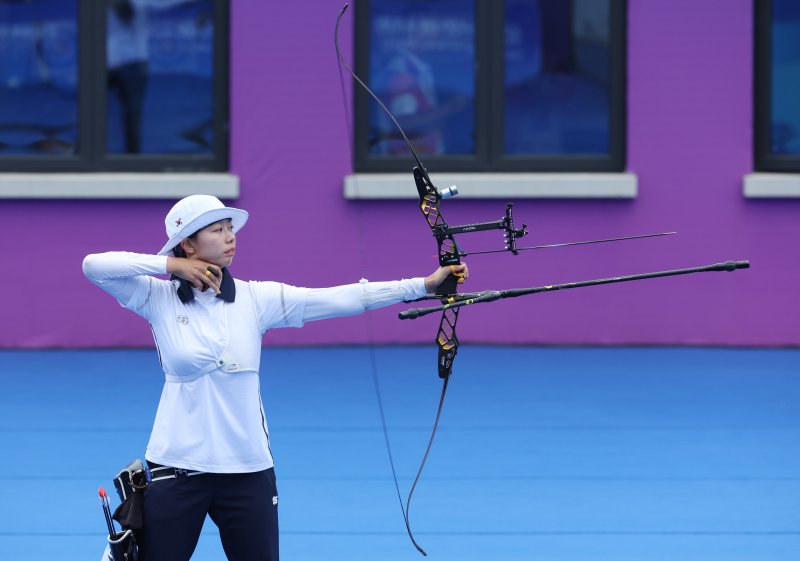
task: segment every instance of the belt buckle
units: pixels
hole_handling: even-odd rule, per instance
[[[174,468],[175,477],[189,476],[188,475],[188,470],[181,468]]]

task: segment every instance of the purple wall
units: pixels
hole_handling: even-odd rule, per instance
[[[752,170],[752,0],[629,0],[628,166],[639,178],[639,197],[630,201],[518,201],[514,214],[532,227],[528,242],[547,243],[670,230],[681,234],[668,238],[528,253],[523,256],[473,257],[469,290],[536,285],[712,263],[726,259],[752,259],[752,270],[701,275],[546,294],[464,310],[458,332],[464,342],[574,344],[675,343],[739,345],[800,345],[800,262],[791,259],[790,243],[800,235],[797,200],[745,200],[742,195],[742,176]],[[350,154],[332,38],[338,3],[315,0],[303,2],[232,2],[231,101],[232,171],[241,177],[242,197],[233,204],[250,210],[252,219],[240,236],[234,272],[240,278],[271,279],[312,287],[357,281],[362,276],[375,280],[428,274],[434,267],[434,244],[413,201],[344,201],[341,178],[350,171]],[[7,274],[4,286],[15,295],[6,298],[0,347],[151,346],[149,327],[83,278],[79,264],[86,253],[108,250],[155,251],[163,244],[163,218],[171,201],[3,201],[0,206]],[[398,306],[363,317],[310,324],[303,329],[274,331],[267,340],[274,344],[393,342],[430,342],[439,320],[397,321]],[[504,201],[454,201],[445,203],[448,222],[459,223],[500,218]],[[352,52],[350,17],[342,30],[344,52]],[[498,243],[487,233],[485,239],[469,239],[470,245]]]

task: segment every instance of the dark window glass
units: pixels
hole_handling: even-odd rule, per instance
[[[625,0],[360,0],[356,5],[356,70],[393,112],[426,163],[440,171],[620,171],[624,169],[625,94]],[[356,88],[356,170],[374,172],[407,170],[408,152],[398,131],[373,100]]]
[[[228,166],[228,0],[0,0],[0,171],[226,171]]]
[[[191,2],[171,0],[109,0],[107,12],[107,152],[135,154],[212,153],[213,143],[213,34],[212,0],[199,0]]]
[[[756,124],[756,168],[766,171],[800,171],[800,106],[797,101],[797,92],[800,86],[800,4],[795,0],[765,0],[756,4]]]
[[[433,2],[423,2],[404,0],[380,0],[372,3],[370,34],[369,85],[398,119],[419,154],[474,154],[475,52],[474,4],[463,0],[441,0]],[[374,101],[369,110],[369,154],[390,156],[407,155],[408,150],[396,127]]]
[[[505,0],[505,75],[504,86],[505,124],[504,149],[506,154],[608,154],[610,142],[610,87],[609,2],[605,0],[563,1]]]
[[[77,0],[42,0],[29,2],[0,2],[0,155],[69,155],[75,153],[78,139],[78,89]]]
[[[770,62],[772,68],[771,89],[772,93],[770,121],[771,135],[770,151],[775,154],[800,154],[800,105],[798,105],[798,91],[800,91],[800,3],[795,0],[773,0],[772,33],[772,54]]]

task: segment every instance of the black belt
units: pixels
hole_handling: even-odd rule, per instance
[[[161,480],[182,477],[186,477],[203,474],[205,472],[159,465],[154,463],[148,462],[150,477],[149,481],[152,483]]]

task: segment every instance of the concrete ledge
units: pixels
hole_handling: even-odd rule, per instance
[[[744,196],[748,198],[800,198],[800,174],[780,173],[753,173],[744,176]]]
[[[236,175],[224,173],[24,173],[0,173],[0,198],[11,199],[175,199],[194,194],[207,194],[226,199],[236,199],[239,195],[239,179]]]
[[[635,198],[637,194],[637,176],[631,173],[435,173],[431,178],[439,190],[455,184],[459,190],[459,198],[511,198],[515,199],[538,198]],[[346,176],[344,180],[344,195],[346,199],[414,199],[419,198],[411,172],[395,174],[357,174]]]

